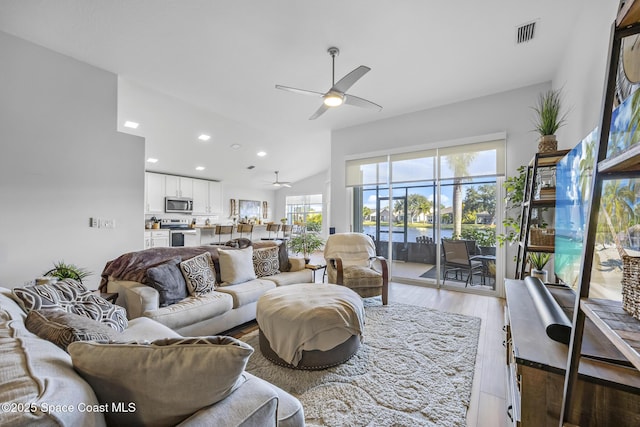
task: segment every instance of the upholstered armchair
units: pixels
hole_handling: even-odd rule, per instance
[[[376,250],[373,240],[365,234],[359,233],[340,233],[338,234],[330,235],[325,245],[324,254],[327,265],[328,282],[349,287],[363,298],[381,295],[383,306],[388,303],[388,267],[386,259],[380,256],[376,256]]]

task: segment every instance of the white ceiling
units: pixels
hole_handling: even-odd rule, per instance
[[[1,0],[0,5],[0,29],[120,75],[119,130],[126,119],[141,122],[139,130],[129,132],[146,137],[147,155],[161,160],[149,169],[191,176],[196,176],[267,189],[277,169],[281,180],[294,182],[329,168],[330,131],[484,95],[551,80],[581,10],[590,3],[578,0],[439,0],[332,0],[314,1],[286,0],[255,1],[189,0]],[[381,113],[346,105],[329,111],[315,121],[308,120],[322,100],[276,90],[276,84],[324,92],[331,86],[331,61],[326,49],[335,45],[342,51],[336,59],[336,80],[361,64],[373,68],[347,92],[383,105]],[[537,20],[536,39],[522,45],[515,44],[516,26]],[[196,137],[202,132],[213,135],[208,143],[199,142]],[[254,155],[259,149],[269,153],[263,159]],[[238,151],[229,148],[234,142],[243,145]],[[193,170],[198,164],[208,168],[201,172]]]

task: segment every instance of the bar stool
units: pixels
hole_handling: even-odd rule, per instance
[[[262,240],[275,240],[271,237],[271,233],[274,232],[275,234],[275,238],[277,238],[278,233],[280,229],[280,224],[274,223],[268,223],[266,229],[269,234],[268,233],[268,238],[262,238]]]
[[[231,225],[216,225],[215,232],[219,237],[219,244],[221,244],[221,235],[224,234],[229,234],[229,240],[232,239],[233,233],[233,226]]]
[[[240,233],[240,237],[242,238],[244,233],[250,233],[249,240],[252,240],[252,234],[254,225],[252,224],[238,224],[236,232]]]
[[[283,239],[286,239],[291,236],[293,228],[293,225],[289,224],[283,224],[282,227],[282,233]]]

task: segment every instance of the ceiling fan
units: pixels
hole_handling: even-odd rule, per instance
[[[291,186],[290,182],[279,181],[279,176],[278,178],[279,171],[275,171],[276,180],[271,184],[276,187],[285,187],[290,188]]]
[[[380,111],[383,107],[365,99],[354,96],[345,92],[371,69],[362,65],[358,67],[345,76],[336,83],[335,80],[335,57],[340,54],[338,47],[329,47],[328,52],[332,58],[332,87],[325,93],[300,89],[279,85],[274,86],[278,89],[300,94],[323,97],[323,103],[319,108],[308,120],[313,120],[317,118],[330,108],[337,107],[344,104],[373,109]]]

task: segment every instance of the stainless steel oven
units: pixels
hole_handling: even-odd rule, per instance
[[[170,231],[170,246],[174,247],[191,246],[199,246],[198,238],[198,234],[197,230],[192,229],[184,230],[178,229],[174,229]]]

